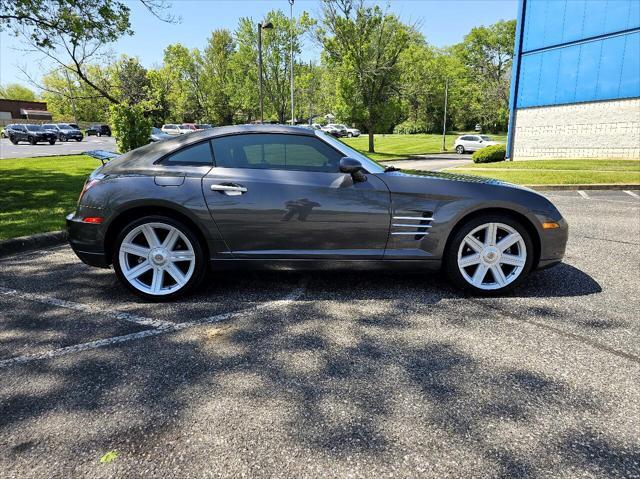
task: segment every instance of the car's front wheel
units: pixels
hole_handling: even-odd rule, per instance
[[[56,142],[56,140],[54,139],[50,139],[49,142],[50,145],[54,145]]]
[[[465,149],[464,146],[460,145],[459,144],[456,148],[456,152],[459,154],[463,154],[465,153]]]
[[[18,140],[16,138],[9,136],[10,142],[15,145],[19,144],[18,143]]]
[[[502,293],[517,287],[527,276],[532,269],[534,253],[533,244],[530,235],[521,223],[507,215],[496,214],[480,216],[469,221],[456,231],[445,253],[444,264],[445,271],[454,284],[466,290],[479,294],[489,295]]]
[[[148,216],[131,222],[121,231],[116,240],[113,256],[113,264],[117,277],[132,291],[145,298],[155,300],[163,300],[172,299],[185,293],[201,281],[205,272],[205,256],[202,245],[192,230],[181,222],[165,216]]]

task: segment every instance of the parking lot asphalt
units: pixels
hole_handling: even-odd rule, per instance
[[[475,298],[459,294],[439,275],[350,272],[335,273],[247,272],[214,274],[202,288],[180,302],[150,304],[128,294],[110,270],[92,269],[80,263],[66,246],[0,258],[0,477],[7,477],[478,477],[640,477],[640,274],[640,199],[638,193],[588,191],[585,197],[576,192],[554,192],[549,195],[570,223],[570,239],[564,264],[534,274],[520,289],[505,297]],[[112,450],[116,458],[103,464],[99,459]]]
[[[85,136],[81,142],[72,141],[64,142],[57,141],[53,146],[46,143],[41,143],[34,145],[24,142],[14,145],[6,138],[0,140],[0,159],[15,158],[24,158],[44,156],[80,154],[89,150],[101,149],[109,151],[115,151],[116,147],[115,139],[110,137]]]

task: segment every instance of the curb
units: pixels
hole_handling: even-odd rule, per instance
[[[542,185],[520,185],[539,191],[565,191],[588,190],[640,190],[640,184],[544,184]]]
[[[11,254],[18,253],[45,247],[55,246],[66,242],[68,236],[66,231],[57,231],[14,238],[0,241],[0,257],[6,256]]]

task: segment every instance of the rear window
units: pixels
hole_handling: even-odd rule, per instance
[[[213,162],[210,143],[206,141],[182,149],[164,158],[162,162],[164,164],[189,165],[207,165],[211,166]]]

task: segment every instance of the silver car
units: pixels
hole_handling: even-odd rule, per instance
[[[500,143],[493,140],[490,136],[486,135],[462,135],[455,140],[454,147],[455,151],[459,154],[463,154],[467,152],[473,152],[485,147],[488,146],[500,144]]]

